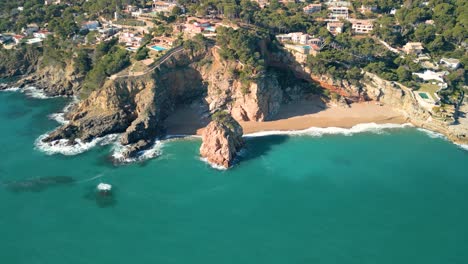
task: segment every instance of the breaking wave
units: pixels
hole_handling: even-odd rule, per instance
[[[67,113],[78,101],[79,100],[75,97],[73,97],[73,100],[63,108],[61,112],[54,113],[49,115],[48,117],[53,120],[54,120],[59,123],[59,124],[64,125],[69,123],[69,121],[65,119],[65,113]]]
[[[213,168],[219,170],[224,171],[228,169],[224,167],[216,164],[211,163],[205,158],[200,158],[200,160],[208,165]]]
[[[447,137],[440,133],[432,131],[422,128],[417,128],[417,130],[422,132],[429,136],[431,138],[438,138],[446,140],[448,140]]]
[[[117,142],[114,143],[112,156],[115,161],[122,163],[126,163],[139,162],[150,159],[154,158],[161,155],[163,146],[163,142],[158,140],[156,140],[154,144],[149,148],[138,153],[137,157],[131,158],[125,158],[124,155],[125,152],[128,148],[128,146],[125,146]]]
[[[366,123],[356,125],[350,128],[329,127],[323,128],[317,127],[313,127],[303,130],[279,131],[266,131],[253,133],[244,135],[246,137],[256,137],[276,135],[305,135],[310,136],[319,137],[323,135],[332,135],[339,134],[347,136],[350,136],[354,134],[368,132],[370,133],[381,134],[390,129],[397,129],[411,127],[414,125],[408,123],[404,124],[386,124]]]
[[[30,97],[38,99],[46,99],[58,97],[59,96],[48,96],[44,91],[33,86],[29,86],[24,88],[14,87],[10,87],[2,90],[0,91],[9,92],[17,92],[19,91]]]
[[[15,92],[20,91],[20,88],[18,87],[11,87],[1,90],[0,91],[7,92]]]
[[[68,140],[64,139],[54,141],[50,142],[43,142],[42,140],[48,136],[48,134],[44,134],[37,139],[35,143],[36,148],[45,153],[49,155],[57,154],[61,154],[69,156],[80,154],[98,145],[102,146],[110,144],[116,141],[120,135],[118,134],[113,134],[98,138],[95,139],[89,142],[83,142],[79,139],[75,139],[75,141],[71,144]]]
[[[466,151],[468,151],[468,144],[456,144],[457,146]]]
[[[33,86],[31,86],[23,88],[22,92],[24,92],[27,96],[38,99],[46,99],[58,97],[59,96],[48,96],[44,91]]]

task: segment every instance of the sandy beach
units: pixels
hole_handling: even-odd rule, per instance
[[[274,120],[262,122],[239,122],[244,130],[244,134],[266,131],[286,131],[307,129],[311,127],[331,127],[350,128],[358,124],[369,123],[386,124],[384,123],[401,124],[406,123],[406,118],[402,115],[388,106],[376,104],[375,102],[354,103],[349,108],[337,106],[328,106],[317,100],[312,101],[306,101],[296,102],[282,106],[279,112]],[[200,135],[209,121],[207,117],[202,115],[200,106],[193,105],[180,107],[171,115],[166,119],[167,134],[172,135]]]

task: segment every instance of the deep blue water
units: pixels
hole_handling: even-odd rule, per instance
[[[160,157],[141,163],[115,167],[109,160],[112,146],[98,147],[77,156],[47,155],[33,147],[36,138],[58,125],[46,116],[63,108],[67,102],[59,98],[44,100],[29,98],[20,93],[4,92],[0,94],[0,206],[0,263],[9,263],[310,263],[343,263],[370,264],[401,263],[468,264],[468,152],[440,138],[432,138],[414,128],[394,129],[381,134],[362,133],[351,136],[325,135],[321,137],[299,136],[273,136],[248,139],[246,155],[239,165],[227,171],[216,171],[198,159],[199,140],[177,140],[164,143]],[[101,181],[114,185],[114,196],[104,200],[95,195],[95,187]]]

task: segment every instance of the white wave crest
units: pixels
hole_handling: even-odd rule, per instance
[[[203,162],[207,164],[211,167],[218,170],[223,171],[227,170],[229,168],[224,168],[226,167],[222,166],[209,162],[206,158],[202,158],[202,157],[199,159]]]
[[[76,138],[72,145],[65,139],[58,140],[50,142],[41,141],[49,135],[47,134],[42,135],[36,140],[35,145],[37,149],[49,155],[57,154],[61,154],[69,156],[79,154],[89,150],[97,145],[102,146],[107,145],[116,141],[120,134],[115,134],[107,135],[103,137],[97,138],[89,142],[83,142]]]
[[[397,129],[409,127],[413,125],[408,123],[404,124],[385,124],[367,123],[356,125],[350,128],[329,127],[323,128],[317,127],[313,127],[303,130],[279,131],[266,131],[253,133],[244,135],[246,137],[255,137],[277,135],[304,135],[317,137],[328,134],[332,135],[337,134],[341,134],[346,136],[350,136],[357,133],[362,133],[366,132],[378,134],[384,133],[387,129]]]
[[[69,121],[65,119],[65,113],[53,113],[48,116],[50,120],[51,119],[54,120],[59,123],[59,124],[64,125],[69,123]]]
[[[418,128],[417,130],[422,132],[429,136],[431,138],[439,138],[447,140],[446,136],[443,135],[443,134],[436,132],[432,131],[422,128]]]
[[[148,149],[142,151],[138,153],[137,157],[131,158],[126,158],[125,159],[124,154],[128,147],[123,145],[119,142],[118,141],[114,143],[112,157],[117,161],[121,163],[126,163],[139,162],[150,159],[154,158],[161,155],[163,146],[163,142],[158,140],[156,140],[154,144]]]
[[[18,87],[11,87],[1,90],[0,91],[9,92],[15,92],[20,91],[20,88]]]
[[[78,101],[79,100],[75,97],[73,97],[73,99],[70,103],[65,106],[61,112],[50,114],[48,117],[53,120],[57,121],[59,124],[64,125],[69,123],[69,121],[65,119],[65,113],[69,111]]]
[[[33,86],[28,86],[30,87],[26,87],[22,90],[27,96],[38,99],[47,99],[56,97],[58,96],[47,96],[44,91]]]
[[[468,144],[456,144],[457,146],[466,151],[468,151]]]

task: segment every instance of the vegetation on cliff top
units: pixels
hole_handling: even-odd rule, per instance
[[[104,83],[106,78],[120,71],[126,67],[130,64],[130,54],[123,48],[117,45],[117,41],[114,39],[106,42],[103,42],[97,46],[94,55],[93,59],[94,63],[92,67],[93,68],[89,67],[90,70],[87,74],[84,82],[82,91],[81,96],[85,97],[95,90],[101,87]]]

